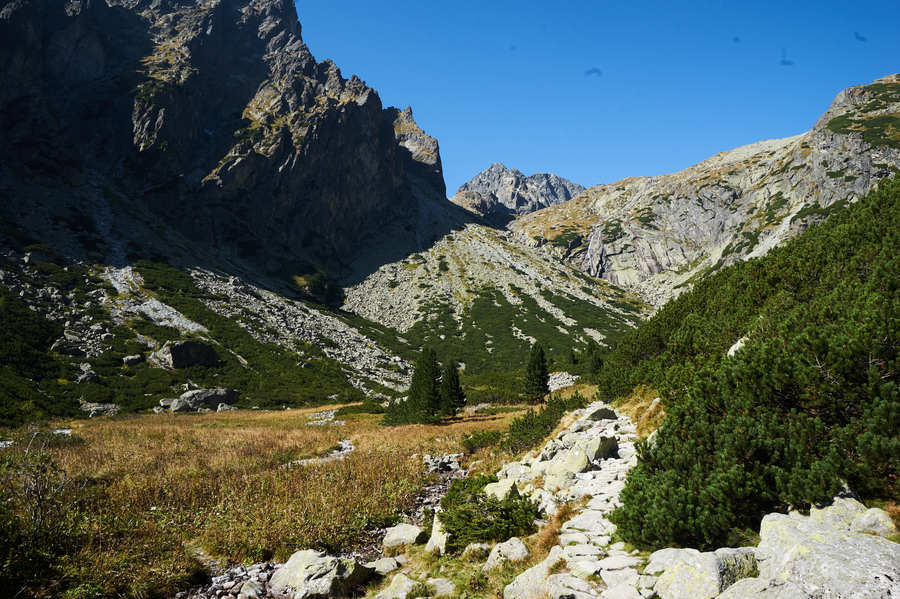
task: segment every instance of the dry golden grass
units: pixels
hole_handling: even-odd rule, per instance
[[[630,396],[616,402],[616,408],[628,416],[636,426],[638,438],[646,438],[660,425],[665,414],[662,403],[658,402],[651,410],[651,403],[659,396],[658,391],[642,385],[635,388]]]
[[[409,458],[413,454],[460,451],[459,439],[475,430],[504,429],[516,413],[455,419],[445,425],[415,425],[387,428],[380,425],[380,415],[356,414],[346,417],[346,426],[308,427],[308,416],[324,407],[278,412],[241,411],[198,415],[160,415],[54,423],[60,427],[72,427],[74,436],[84,441],[52,450],[55,458],[68,476],[84,485],[87,497],[79,517],[81,532],[78,548],[61,563],[60,572],[106,595],[145,596],[173,593],[199,571],[196,553],[211,555],[222,561],[237,562],[286,557],[295,550],[312,547],[336,551],[364,541],[364,531],[391,521],[403,510],[409,508],[429,478],[420,459]],[[343,439],[350,439],[356,449],[343,460],[286,467],[293,460],[328,454]]]

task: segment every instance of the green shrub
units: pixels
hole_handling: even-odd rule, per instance
[[[503,438],[503,432],[496,430],[485,430],[481,431],[477,431],[463,438],[461,442],[462,447],[469,453],[473,453],[482,448],[498,445]]]
[[[532,448],[544,440],[558,424],[563,415],[568,411],[584,407],[586,402],[584,397],[576,392],[571,398],[565,399],[553,396],[538,410],[532,410],[517,418],[510,423],[503,446],[513,452],[517,453]]]
[[[900,181],[893,181],[762,259],[735,265],[708,279],[663,308],[654,318],[625,338],[600,371],[601,390],[619,395],[635,382],[661,389],[667,413],[653,448],[639,446],[641,461],[630,473],[621,497],[624,505],[612,517],[626,541],[649,546],[681,545],[707,548],[735,542],[746,530],[756,530],[764,513],[829,501],[845,484],[864,497],[897,497],[900,472],[900,391],[898,384],[900,314]],[[730,345],[743,334],[749,339],[733,357],[724,356]]]
[[[542,515],[536,503],[526,498],[521,497],[515,489],[502,501],[487,495],[483,492],[485,486],[498,480],[495,476],[482,476],[471,478],[454,480],[441,503],[442,510],[440,516],[441,523],[450,536],[446,548],[454,553],[471,543],[493,541],[504,541],[514,536],[523,536],[531,533],[536,529],[534,521]]]

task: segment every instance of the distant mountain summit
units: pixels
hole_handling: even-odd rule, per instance
[[[527,177],[518,170],[508,168],[498,161],[461,186],[451,201],[483,217],[494,224],[504,224],[516,216],[529,213],[547,207],[569,201],[586,189],[582,186],[550,173],[538,173]]]

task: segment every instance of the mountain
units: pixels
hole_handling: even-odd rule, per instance
[[[305,262],[337,274],[353,273],[360,242],[375,252],[403,256],[442,234],[466,215],[447,203],[438,144],[415,124],[411,111],[383,107],[377,93],[355,76],[347,80],[332,61],[317,62],[304,43],[292,0],[224,0],[217,2],[138,0],[83,1],[17,0],[5,3],[0,12],[0,144],[0,195],[5,225],[40,241],[50,241],[67,255],[119,263],[138,257],[160,255],[172,260],[253,265],[251,270],[275,273]]]
[[[501,163],[495,163],[461,186],[451,201],[485,218],[488,222],[499,225],[505,224],[514,216],[528,213],[543,208],[569,201],[583,191],[584,187],[553,174],[539,173],[527,177],[515,169],[509,169]]]
[[[760,256],[824,218],[839,207],[866,194],[878,181],[898,172],[900,160],[900,75],[888,76],[869,85],[852,87],[838,94],[828,110],[808,133],[784,139],[765,141],[724,152],[678,173],[651,177],[637,177],[590,188],[574,200],[517,218],[510,226],[525,244],[544,247],[549,253],[594,275],[638,293],[645,300],[658,307],[702,277],[738,260]]]

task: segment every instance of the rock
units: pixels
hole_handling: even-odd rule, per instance
[[[600,556],[604,553],[602,549],[592,544],[575,544],[571,545],[563,546],[565,555],[567,559],[581,557],[595,557]]]
[[[699,551],[695,549],[664,548],[650,554],[648,562],[643,571],[646,575],[658,575],[663,573],[664,571],[675,563],[691,555],[699,555]]]
[[[601,599],[643,599],[642,595],[633,587],[628,585],[619,585],[607,588],[600,595]]]
[[[499,543],[493,547],[486,562],[482,568],[482,572],[488,572],[502,565],[507,562],[518,562],[526,559],[530,553],[526,545],[518,537],[513,537],[503,543]]]
[[[157,357],[161,364],[167,368],[176,369],[186,368],[192,366],[216,366],[219,362],[219,355],[212,347],[198,341],[188,340],[184,341],[167,341],[157,353]]]
[[[586,579],[601,572],[600,560],[588,557],[580,557],[567,561],[567,565],[570,572],[575,576],[582,579]]]
[[[450,580],[446,578],[428,578],[424,584],[432,591],[432,597],[439,598],[443,597],[450,598],[456,597],[456,585]]]
[[[237,410],[238,408],[229,404],[225,403],[219,403],[216,409],[217,412],[232,411]]]
[[[367,567],[374,569],[377,574],[384,576],[400,568],[401,565],[397,559],[392,557],[385,557],[363,564]]]
[[[140,354],[133,354],[135,355],[130,355],[123,357],[122,361],[125,366],[133,366],[138,364],[144,361],[144,356]]]
[[[596,421],[609,420],[615,420],[619,417],[612,408],[605,406],[593,410],[585,415],[585,419]]]
[[[548,598],[551,599],[591,599],[596,597],[596,591],[589,583],[577,577],[570,574],[554,574],[549,576],[545,584]]]
[[[637,571],[632,568],[622,568],[624,569],[606,570],[602,570],[599,575],[603,581],[608,587],[627,586],[636,587],[640,577]]]
[[[489,555],[491,548],[490,544],[486,543],[471,543],[465,547],[461,554],[461,558],[465,560],[474,561],[484,559]]]
[[[209,408],[216,406],[220,403],[233,403],[237,398],[237,393],[234,389],[218,388],[213,389],[200,389],[188,391],[184,393],[178,398],[168,403],[172,412],[177,412],[194,411],[203,408]],[[168,400],[160,400],[161,406],[163,401],[169,402]]]
[[[489,483],[484,488],[484,493],[501,501],[505,499],[515,485],[515,480],[507,478],[494,483]]]
[[[662,599],[711,599],[740,579],[757,575],[757,562],[754,548],[726,548],[711,552],[681,553],[680,558],[667,568],[660,577],[654,588]]]
[[[425,548],[426,552],[442,555],[446,553],[446,546],[449,539],[449,535],[444,529],[440,521],[439,513],[436,513],[433,520],[431,534]]]
[[[851,526],[858,516],[866,513],[865,507],[852,500],[839,500],[832,506],[814,512],[808,517],[797,514],[769,514],[763,518],[760,529],[761,540],[757,550],[759,565],[759,578],[793,582],[812,597],[821,596],[822,589],[828,589],[828,597],[888,597],[897,592],[900,579],[900,545],[876,535],[851,530]]]
[[[266,596],[266,594],[264,585],[259,582],[251,580],[249,580],[243,583],[237,596],[237,599],[259,599]]]
[[[386,549],[413,545],[425,542],[427,538],[427,534],[422,528],[409,524],[404,523],[388,528],[382,545]]]
[[[526,177],[517,169],[509,169],[500,163],[495,163],[461,186],[451,201],[486,218],[490,222],[496,224],[504,224],[516,214],[523,214],[549,206],[568,201],[585,189],[583,187],[553,174],[539,173]],[[567,373],[553,373],[561,376]]]
[[[591,439],[582,445],[588,460],[593,461],[615,456],[618,449],[618,443],[615,437],[607,436],[602,436]]]
[[[504,588],[503,599],[543,599],[547,592],[547,580],[552,569],[562,558],[562,547],[554,546],[547,557],[543,561],[519,574],[513,581]]]
[[[390,585],[375,596],[375,599],[405,599],[415,593],[419,597],[424,597],[425,595],[416,593],[417,591],[422,592],[424,584],[410,578],[402,573],[398,573],[392,580]]]
[[[578,446],[572,449],[558,454],[554,458],[547,472],[551,475],[558,475],[576,474],[585,471],[590,465],[590,460],[584,450]]]
[[[428,472],[440,472],[442,473],[456,471],[460,469],[459,460],[465,454],[459,453],[454,454],[446,454],[438,456],[424,455],[423,460],[426,465]]]
[[[897,533],[897,529],[893,521],[888,513],[878,508],[871,508],[860,514],[856,515],[850,523],[850,530],[861,532],[866,532],[879,535],[884,537],[888,537]]]
[[[717,599],[811,599],[811,597],[798,586],[791,582],[769,580],[758,578],[747,578],[738,581],[719,595]]]
[[[601,512],[589,510],[585,510],[562,525],[562,531],[578,531],[593,536],[605,536],[612,535],[616,530],[616,526],[607,519],[605,514]]]
[[[328,556],[323,552],[311,550],[303,550],[294,553],[284,565],[272,575],[269,586],[272,591],[284,594],[293,599],[324,599],[347,596],[367,582],[374,574],[375,570],[362,565],[351,559]]]

